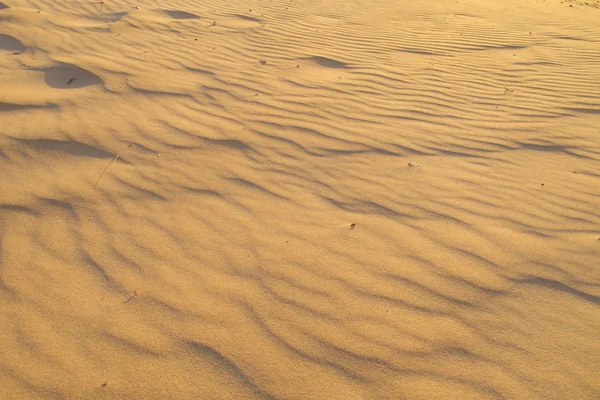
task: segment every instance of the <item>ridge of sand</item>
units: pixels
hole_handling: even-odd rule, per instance
[[[131,399],[600,399],[600,256],[600,12],[597,1],[365,1],[126,1],[2,0],[0,8],[0,398]]]

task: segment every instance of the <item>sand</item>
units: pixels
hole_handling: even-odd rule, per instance
[[[0,399],[600,399],[600,54],[600,1],[516,0],[356,0],[147,1],[1,0],[0,11]]]

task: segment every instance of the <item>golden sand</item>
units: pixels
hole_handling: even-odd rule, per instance
[[[349,0],[153,1],[2,0],[0,7],[0,399],[600,399],[600,1],[516,0]]]

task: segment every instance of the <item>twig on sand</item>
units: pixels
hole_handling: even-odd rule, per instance
[[[138,295],[137,291],[133,291],[133,294],[123,303],[126,304],[138,296]]]
[[[102,177],[111,165],[115,162],[116,162],[120,155],[119,153],[107,166],[103,171],[94,185],[93,188],[95,188],[99,182]]]

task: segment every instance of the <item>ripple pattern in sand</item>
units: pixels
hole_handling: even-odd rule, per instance
[[[189,1],[95,2],[8,0],[0,4],[0,327],[0,398],[48,398],[485,399],[598,399],[600,276],[598,272],[600,126],[600,27],[578,8],[571,17],[555,12],[561,4],[511,2],[478,4],[393,2]]]

